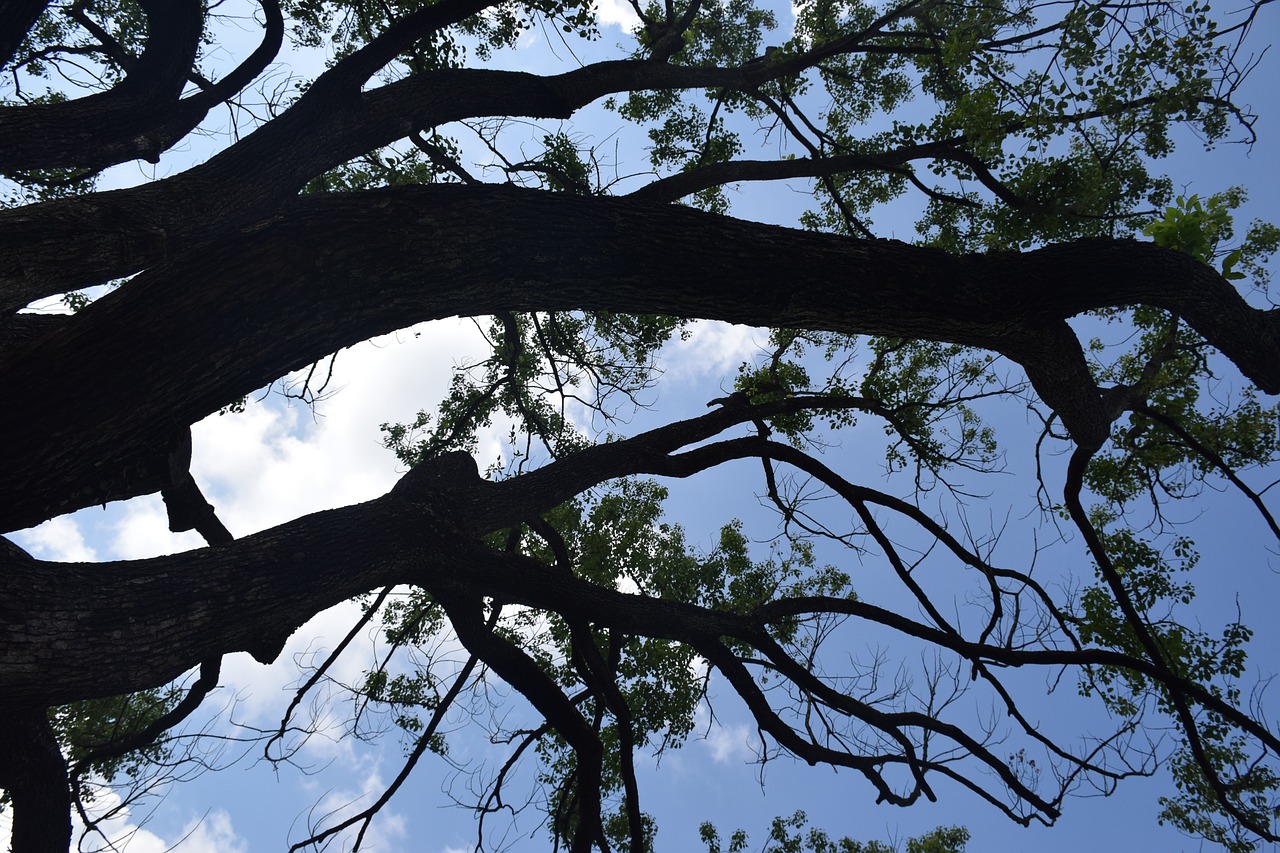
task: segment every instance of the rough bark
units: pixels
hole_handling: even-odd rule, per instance
[[[1128,667],[1224,718],[1275,752],[1280,739],[1200,686],[1181,681],[1150,642],[1147,660],[1077,646],[1031,651],[964,639],[925,601],[929,625],[858,601],[810,598],[736,614],[602,588],[555,566],[485,547],[481,535],[514,527],[611,478],[646,472],[682,477],[738,457],[786,462],[816,477],[870,520],[866,494],[760,437],[695,446],[727,428],[802,407],[792,399],[754,406],[735,394],[705,416],[585,450],[505,482],[485,482],[465,453],[444,456],[409,472],[389,494],[361,505],[311,515],[234,542],[189,476],[190,425],[228,402],[328,353],[417,321],[508,311],[600,310],[956,342],[997,352],[1018,363],[1073,437],[1080,460],[1101,445],[1127,397],[1096,387],[1068,319],[1091,309],[1142,303],[1170,310],[1217,347],[1265,392],[1280,393],[1280,314],[1253,309],[1211,268],[1148,244],[1094,240],[1025,253],[959,257],[891,241],[857,240],[766,226],[656,204],[720,182],[863,170],[898,171],[911,160],[959,159],[1006,204],[1019,201],[953,138],[872,155],[713,165],[659,181],[621,200],[479,186],[435,186],[299,198],[307,182],[329,169],[426,128],[486,115],[564,118],[603,96],[624,91],[716,87],[751,93],[763,82],[859,45],[875,27],[789,58],[721,68],[670,65],[681,35],[668,33],[650,61],[601,62],[555,76],[473,69],[439,70],[372,88],[373,75],[422,38],[487,10],[494,0],[440,0],[397,19],[313,83],[291,108],[202,165],[149,185],[0,212],[0,448],[0,531],[18,529],[93,504],[161,491],[174,529],[197,528],[214,547],[161,558],[91,565],[41,563],[0,538],[0,783],[20,809],[13,842],[20,851],[66,850],[69,840],[67,770],[47,721],[48,706],[164,685],[199,664],[203,673],[186,700],[140,742],[187,713],[216,682],[220,656],[240,650],[270,662],[293,631],[319,611],[373,589],[411,583],[445,607],[462,642],[531,701],[578,752],[582,818],[597,832],[600,741],[570,697],[484,622],[486,603],[514,603],[560,614],[580,633],[587,626],[686,643],[723,671],[765,731],[805,760],[859,769],[877,784],[882,799],[904,804],[932,793],[906,727],[939,733],[988,765],[1003,785],[1050,819],[1058,814],[981,743],[928,714],[884,712],[840,693],[790,657],[769,635],[769,618],[795,606],[855,616],[950,649],[973,663],[973,677],[991,678],[986,663]],[[143,55],[129,57],[101,30],[104,52],[127,73],[113,89],[71,102],[0,108],[0,171],[66,166],[89,170],[136,157],[153,160],[263,70],[279,49],[284,26],[276,0],[260,0],[267,22],[260,47],[224,79],[183,100],[203,25],[203,3],[138,0],[151,29]],[[725,638],[744,641],[807,695],[898,739],[920,783],[901,797],[879,778],[885,756],[835,751],[783,723]],[[137,274],[133,281],[71,318],[15,315],[36,299]],[[0,10],[0,65],[14,54],[18,36],[46,5],[22,0]],[[607,683],[593,686],[621,721],[627,709]],[[638,849],[642,822],[635,806],[631,829]],[[991,568],[993,613],[1003,597]],[[582,833],[572,849],[587,849],[594,836]],[[892,542],[877,539],[892,563]]]
[[[385,582],[405,582],[410,577],[405,567],[422,553],[430,537],[419,540],[410,531],[426,534],[420,525],[408,524],[390,500],[379,503],[310,516],[232,545],[176,556],[118,564],[47,564],[30,560],[4,566],[0,679],[4,684],[4,706],[49,706],[168,683],[202,660],[235,651],[249,651],[259,660],[271,661],[290,634],[315,613]],[[381,543],[371,554],[369,542]]]
[[[230,401],[328,353],[417,321],[506,310],[576,309],[663,313],[765,326],[786,326],[953,341],[1002,352],[1025,367],[1043,400],[1056,410],[1079,443],[1101,442],[1112,415],[1087,372],[1079,343],[1064,320],[1091,308],[1140,303],[1162,306],[1182,316],[1266,392],[1280,391],[1280,318],[1250,307],[1214,271],[1183,256],[1130,241],[1087,241],[1025,253],[958,257],[893,241],[865,241],[754,224],[678,208],[487,187],[438,186],[296,199],[277,217],[158,265],[50,332],[0,357],[8,404],[0,418],[0,440],[16,462],[0,473],[0,530],[19,529],[79,508],[167,488],[167,454],[176,432]]]
[[[470,456],[453,453],[409,472],[388,495],[364,504],[318,513],[227,545],[153,559],[94,564],[64,564],[36,561],[11,546],[0,551],[0,711],[37,708],[166,684],[203,660],[242,650],[265,662],[273,660],[291,634],[315,613],[379,586],[409,582],[442,595],[489,596],[527,605],[569,608],[596,621],[681,637],[699,623],[708,637],[723,632],[730,623],[705,624],[723,617],[676,604],[637,600],[555,572],[541,571],[533,561],[506,559],[480,545],[478,535],[543,513],[580,488],[644,466],[641,460],[749,416],[730,412],[672,426],[657,435],[627,444],[619,454],[589,454],[565,467],[565,475],[503,485],[482,481]]]

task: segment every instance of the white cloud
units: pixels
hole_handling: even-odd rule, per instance
[[[633,28],[639,23],[639,19],[630,3],[625,0],[596,0],[597,15],[601,23],[607,25],[615,25],[625,30],[629,30]]]
[[[311,829],[322,829],[336,824],[370,807],[385,792],[385,785],[376,763],[358,783],[358,787],[329,791],[312,810],[313,814],[324,816],[323,823]],[[388,803],[372,819],[362,841],[361,850],[371,853],[392,853],[407,849],[399,842],[408,835],[407,821],[402,815],[392,810]],[[338,836],[353,841],[362,824],[356,823]]]
[[[100,793],[90,814],[104,814],[118,809],[110,818],[102,821],[95,832],[84,834],[84,825],[76,812],[72,812],[73,849],[88,853],[105,853],[110,850],[125,853],[248,853],[248,844],[234,829],[230,815],[222,810],[213,810],[204,815],[192,818],[174,838],[166,839],[137,824],[129,807],[119,808],[121,798],[109,789]],[[0,849],[8,849],[12,825],[12,812],[7,810],[0,814]]]
[[[71,517],[63,516],[45,522],[38,526],[14,535],[14,540],[34,557],[44,560],[60,562],[91,562],[97,559],[95,551],[85,541],[77,523]]]
[[[275,395],[237,415],[212,415],[193,427],[193,475],[225,525],[239,538],[309,513],[368,500],[386,493],[402,473],[396,457],[381,446],[380,423],[412,420],[419,408],[432,411],[448,390],[453,365],[484,355],[483,342],[469,321],[445,320],[420,325],[358,345],[339,354],[330,388],[339,389],[312,409],[298,402],[287,406]],[[111,507],[120,516],[103,551],[109,559],[136,559],[189,550],[204,545],[198,533],[170,533],[163,501],[156,494]],[[97,557],[70,518],[60,518],[15,536],[15,540],[43,559],[92,560]],[[496,426],[480,443],[481,464],[498,456],[501,424]]]
[[[753,737],[750,728],[743,724],[737,724],[727,727],[714,725],[707,733],[705,741],[715,763],[724,764],[751,760],[754,756],[752,745]]]
[[[419,409],[432,411],[448,390],[452,365],[484,355],[484,343],[469,321],[449,320],[420,325],[340,352],[330,386],[340,389],[311,408],[298,403],[286,407],[277,397],[233,415],[213,415],[194,427],[192,473],[225,525],[239,538],[306,514],[368,500],[385,494],[404,472],[399,461],[381,445],[380,423],[412,421]],[[300,669],[318,665],[360,618],[360,607],[351,601],[320,613],[294,633],[275,662],[268,667],[241,653],[224,660],[222,683],[238,696],[236,719],[267,725],[276,724],[300,680]],[[356,684],[374,659],[369,638],[355,641],[328,674],[339,683]],[[497,429],[480,443],[480,467],[498,455]]]
[[[110,548],[112,559],[139,559],[185,551],[204,546],[204,541],[199,535],[191,531],[175,534],[169,530],[167,515],[163,502],[159,495],[150,495],[129,501],[123,508],[121,518],[114,526]]]
[[[219,685],[238,697],[234,716],[240,722],[270,727],[277,725],[297,687],[343,638],[360,617],[360,606],[354,602],[345,602],[319,613],[291,636],[277,659],[270,665],[261,664],[246,653],[231,654],[224,659]],[[328,672],[329,677],[345,684],[358,683],[372,661],[370,640],[363,638],[353,642]],[[308,714],[309,704],[304,704],[295,714]],[[309,719],[293,719],[294,723],[310,723]]]
[[[222,810],[214,810],[203,818],[191,821],[183,830],[182,838],[173,849],[174,853],[248,853],[248,843],[235,832],[230,815]]]
[[[768,343],[768,330],[718,321],[699,320],[689,325],[687,339],[676,339],[663,350],[662,359],[666,380],[693,382],[709,378],[718,378],[735,376],[738,364],[752,361]]]
[[[213,415],[193,427],[193,474],[224,523],[237,537],[259,531],[308,513],[372,499],[386,493],[403,472],[395,456],[382,447],[380,423],[411,421],[420,409],[431,411],[447,392],[453,367],[462,359],[481,357],[484,344],[472,326],[462,320],[449,320],[420,325],[340,352],[330,387],[339,389],[312,409],[298,402],[287,406],[274,396],[238,415]],[[497,456],[496,432],[480,446],[481,461]]]

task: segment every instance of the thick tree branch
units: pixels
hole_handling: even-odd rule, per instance
[[[194,62],[204,24],[204,6],[196,0],[138,0],[149,21],[148,44],[122,81],[108,91],[66,102],[33,104],[0,108],[0,172],[59,167],[100,168],[136,157],[156,163],[160,153],[186,134],[202,118],[208,106],[175,138],[167,125]]]
[[[756,407],[742,402],[617,443],[599,446],[508,482],[485,483],[466,454],[451,454],[409,472],[388,496],[356,507],[320,513],[234,544],[171,557],[89,567],[42,564],[6,550],[0,580],[0,623],[6,627],[0,662],[1,707],[7,712],[95,695],[95,691],[135,690],[161,683],[201,656],[248,648],[264,660],[272,658],[289,632],[315,611],[378,584],[414,582],[443,604],[467,646],[531,699],[580,754],[577,798],[588,835],[574,840],[584,850],[597,831],[599,741],[569,700],[513,648],[479,626],[479,601],[509,602],[561,614],[585,634],[588,623],[634,635],[676,640],[696,648],[724,673],[764,729],[805,760],[856,768],[877,786],[882,798],[905,805],[930,792],[924,773],[945,770],[945,764],[919,751],[906,731],[918,731],[945,738],[989,766],[1047,821],[1056,816],[1059,799],[1041,800],[969,733],[918,711],[883,711],[835,689],[795,661],[769,636],[769,624],[814,614],[845,614],[928,641],[978,665],[1110,667],[1144,674],[1177,695],[1184,709],[1195,703],[1221,714],[1273,750],[1280,746],[1274,736],[1206,688],[1175,675],[1160,661],[1089,648],[1026,650],[977,642],[858,600],[814,597],[777,600],[742,615],[600,587],[525,557],[484,548],[477,537],[561,500],[563,490],[581,491],[590,471],[596,483],[628,472],[655,471],[682,476],[720,461],[706,454],[717,447],[748,449],[796,462],[795,449],[754,438],[714,445],[671,458],[672,471],[661,463],[672,451],[731,425],[804,404],[794,398]],[[777,672],[823,707],[866,723],[901,747],[865,754],[838,749],[791,728],[779,718],[722,638],[760,650]],[[916,777],[911,792],[894,792],[880,775],[885,764],[905,764]],[[587,648],[584,663],[596,676],[607,677],[607,665]],[[606,701],[625,720],[625,703],[605,686]],[[1069,757],[1073,765],[1094,770],[1087,760]],[[973,789],[998,805],[991,792],[977,785]]]
[[[748,77],[739,69],[680,67],[636,61],[602,62],[556,76],[475,69],[434,71],[365,92],[345,86],[315,85],[291,109],[214,158],[175,177],[142,186],[0,212],[0,314],[17,310],[38,299],[118,278],[276,215],[314,176],[418,130],[468,118],[495,115],[567,118],[580,108],[608,94],[635,89],[665,89],[742,84]]]
[[[527,698],[530,702],[565,739],[576,754],[575,793],[579,820],[570,850],[574,853],[588,853],[603,835],[600,811],[603,747],[598,736],[587,723],[571,699],[562,692],[553,679],[542,670],[534,660],[508,640],[494,633],[483,617],[481,597],[473,592],[469,594],[445,594],[440,599],[460,640],[469,651],[484,662],[500,677]]]
[[[406,581],[433,549],[444,545],[430,519],[392,495],[371,503],[310,516],[232,544],[181,555],[127,563],[67,564],[5,559],[0,578],[0,678],[4,707],[44,707],[166,684],[195,664],[233,651],[248,651],[263,662],[272,661],[291,633],[317,612],[379,586]],[[367,541],[387,544],[371,554]]]
[[[1040,397],[1056,411],[1078,442],[1095,446],[1105,439],[1113,413],[1104,405],[1066,319],[1091,309],[1144,302],[1179,314],[1266,392],[1280,392],[1280,318],[1250,307],[1213,270],[1182,255],[1131,241],[1086,241],[1020,254],[955,256],[893,241],[864,241],[766,226],[674,208],[489,187],[438,186],[297,199],[278,218],[164,263],[77,314],[58,333],[45,335],[0,362],[12,382],[0,421],[0,438],[18,463],[0,473],[0,530],[15,530],[81,507],[155,491],[167,485],[165,454],[175,424],[189,424],[284,374],[345,346],[420,320],[526,310],[603,310],[717,319],[750,325],[794,327],[950,341],[1000,351],[1025,367]],[[78,400],[73,410],[52,410],[42,403],[49,398]]]

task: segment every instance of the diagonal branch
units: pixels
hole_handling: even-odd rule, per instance
[[[204,22],[204,5],[196,0],[139,0],[149,26],[147,46],[121,82],[108,91],[71,101],[0,107],[0,173],[65,166],[95,169],[138,157],[156,163],[160,153],[177,140],[170,137],[166,123],[176,106],[196,55]],[[207,113],[208,104],[180,135],[184,135]]]

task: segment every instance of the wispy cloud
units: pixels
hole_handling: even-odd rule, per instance
[[[120,808],[120,799],[113,791],[105,790],[98,794],[93,810],[95,814],[115,813],[97,826],[98,832],[84,833],[84,825],[76,813],[72,812],[73,848],[86,853],[104,853],[115,850],[126,850],[130,853],[249,853],[248,842],[236,832],[230,815],[224,810],[216,809],[190,819],[174,837],[164,838],[139,824],[129,807]],[[0,847],[7,850],[10,843],[12,812],[0,812]]]
[[[702,743],[710,754],[711,760],[717,764],[744,763],[754,761],[758,753],[756,735],[750,726],[741,723],[725,726],[712,717],[704,704],[698,708],[696,714],[696,730],[703,732]]]

